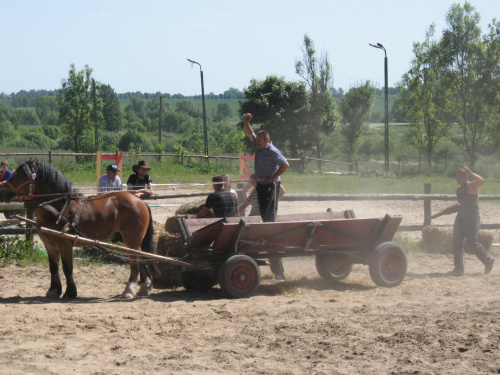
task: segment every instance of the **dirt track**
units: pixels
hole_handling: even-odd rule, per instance
[[[155,289],[151,297],[124,301],[119,298],[129,273],[126,266],[78,267],[74,271],[80,297],[75,301],[49,301],[44,296],[49,283],[49,270],[39,267],[0,267],[0,366],[2,374],[57,374],[62,373],[95,374],[179,373],[336,374],[445,374],[500,373],[500,293],[500,256],[490,276],[482,275],[483,267],[476,258],[466,255],[466,275],[461,278],[446,276],[452,265],[451,255],[408,254],[408,275],[399,287],[391,289],[377,288],[371,280],[366,266],[356,265],[351,275],[341,284],[329,284],[318,277],[312,258],[284,259],[288,282],[279,284],[273,281],[267,268],[262,268],[263,283],[256,295],[248,299],[232,300],[223,298],[217,286],[207,293]],[[417,212],[410,212],[408,207],[389,207],[387,213],[421,216],[421,203]],[[378,215],[380,207],[364,203],[366,211]],[[284,202],[280,209],[284,213],[297,208],[289,208]],[[164,219],[154,208],[155,222]],[[314,207],[303,207],[303,212],[315,212]],[[354,207],[357,217],[363,216],[359,208]]]

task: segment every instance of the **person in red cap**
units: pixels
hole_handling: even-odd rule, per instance
[[[131,192],[138,197],[146,196],[150,196],[153,194],[152,187],[153,182],[151,178],[148,173],[151,168],[147,165],[146,161],[138,161],[138,164],[133,165],[132,169],[134,173],[130,175],[127,181],[127,190]]]

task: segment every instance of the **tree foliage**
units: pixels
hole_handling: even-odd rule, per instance
[[[455,144],[467,154],[470,165],[473,169],[479,156],[500,139],[498,130],[500,109],[500,98],[498,91],[500,84],[500,27],[495,19],[489,27],[489,34],[482,36],[482,31],[479,25],[480,16],[469,2],[465,2],[463,6],[459,4],[453,4],[446,15],[447,28],[443,32],[440,40],[435,43],[432,39],[434,27],[432,25],[423,43],[414,43],[414,56],[411,69],[404,75],[400,86],[401,98],[398,104],[412,123],[411,137],[418,148],[426,154],[430,166],[434,150],[445,133]]]
[[[309,88],[308,97],[309,106],[308,104],[307,126],[311,132],[314,139],[316,151],[316,158],[322,159],[322,150],[327,138],[335,129],[337,121],[337,115],[335,109],[335,102],[332,95],[333,85],[333,76],[331,64],[330,64],[328,55],[325,51],[318,56],[312,41],[307,34],[304,36],[302,52],[303,52],[302,60],[296,61],[295,65],[297,74],[303,78]]]
[[[350,89],[345,95],[340,98],[338,106],[339,112],[341,116],[340,127],[340,131],[345,139],[344,148],[348,162],[354,162],[356,153],[356,147],[361,135],[363,125],[365,125],[369,119],[374,100],[375,94],[374,88],[368,80],[366,83]]]
[[[91,78],[92,70],[87,64],[82,71],[76,71],[75,65],[71,64],[68,78],[62,81],[62,86],[59,92],[58,100],[60,117],[63,122],[63,130],[65,135],[71,143],[74,152],[90,152],[94,151],[95,145],[95,135],[92,123],[93,100],[91,90],[92,79]]]
[[[443,111],[446,100],[446,91],[441,83],[441,72],[439,68],[439,45],[434,39],[435,26],[431,25],[427,32],[424,42],[416,42],[413,46],[413,57],[410,70],[404,74],[399,85],[400,96],[397,101],[397,107],[401,109],[401,114],[410,122],[410,130],[407,135],[409,144],[416,147],[419,152],[424,153],[428,166],[432,168],[432,163],[434,152],[440,141],[448,132],[450,125],[443,120]]]
[[[284,79],[273,75],[268,77],[263,81],[252,79],[250,85],[245,91],[245,100],[240,102],[240,114],[249,113],[253,115],[253,124],[260,125],[260,129],[266,130],[270,133],[272,141],[288,156],[297,157],[309,150],[311,139],[311,132],[306,121],[307,107],[307,95],[304,83],[288,82]]]

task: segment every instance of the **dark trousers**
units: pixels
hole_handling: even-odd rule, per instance
[[[259,204],[260,214],[263,222],[274,222],[276,217],[278,206],[278,198],[280,190],[281,182],[276,182],[273,184],[257,184],[256,188]],[[284,270],[282,260],[281,258],[271,258],[269,259],[271,271],[276,275],[284,275]]]
[[[456,217],[453,229],[453,241],[454,263],[455,269],[464,272],[464,263],[463,259],[464,247],[464,242],[466,247],[471,249],[473,252],[484,265],[491,263],[492,257],[487,252],[485,248],[480,244],[478,239],[480,224],[480,217]]]

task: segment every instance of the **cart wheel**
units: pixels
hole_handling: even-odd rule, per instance
[[[316,263],[316,268],[319,274],[324,280],[329,281],[338,281],[343,280],[348,277],[353,268],[353,264],[349,262],[343,261],[338,259],[334,255],[328,254],[317,254],[315,259]]]
[[[180,276],[183,285],[186,290],[197,291],[207,291],[214,286],[217,282],[217,278],[215,272],[211,270],[197,270],[195,271],[186,271],[180,272]]]
[[[403,280],[406,274],[407,268],[407,259],[404,250],[397,244],[393,242],[386,242],[378,245],[374,252],[374,256],[369,266],[370,275],[374,283],[379,286],[386,287],[394,287],[399,285]]]
[[[223,292],[230,297],[235,298],[246,298],[252,295],[257,290],[260,285],[261,276],[259,267],[254,259],[245,255],[234,255],[227,259],[221,268],[219,275],[219,282]]]

